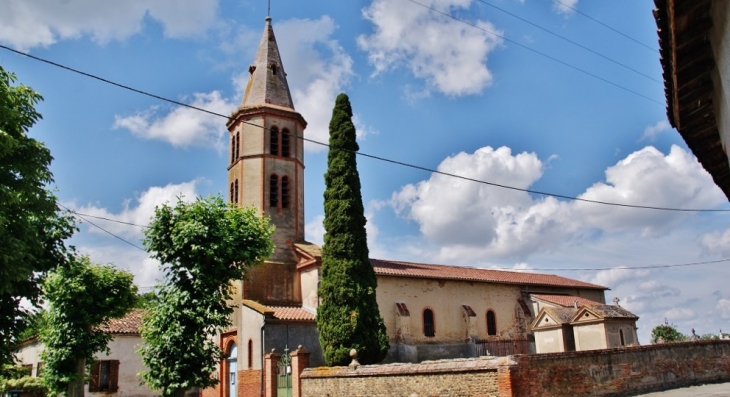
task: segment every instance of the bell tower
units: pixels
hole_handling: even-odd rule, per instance
[[[288,84],[271,23],[271,18],[267,17],[263,35],[253,63],[248,70],[250,75],[241,105],[233,113],[227,124],[230,144],[230,163],[228,167],[229,201],[237,206],[253,206],[262,214],[269,217],[276,229],[272,239],[275,245],[274,252],[265,264],[253,269],[243,287],[243,298],[255,300],[268,305],[279,305],[300,303],[296,270],[297,258],[292,244],[304,241],[304,188],[303,137],[306,121],[294,108]]]

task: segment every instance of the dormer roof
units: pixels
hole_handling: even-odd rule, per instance
[[[250,76],[246,88],[241,106],[243,108],[265,105],[272,105],[293,110],[294,107],[282,62],[271,22],[271,17],[267,17],[263,34],[254,62],[249,68]]]

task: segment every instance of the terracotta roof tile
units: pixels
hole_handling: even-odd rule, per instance
[[[376,274],[380,276],[396,276],[422,278],[445,279],[473,281],[536,286],[546,286],[569,287],[604,290],[609,289],[603,286],[555,275],[523,272],[518,272],[481,268],[475,268],[414,263],[374,259],[370,259]]]
[[[101,329],[106,332],[114,334],[139,334],[142,323],[142,316],[144,312],[142,309],[134,309],[122,318],[110,320],[106,326],[102,326]]]
[[[275,318],[282,320],[301,321],[315,321],[315,314],[300,307],[285,307],[269,306],[268,309],[273,310]]]
[[[576,300],[578,306],[594,306],[605,305],[602,303],[598,302],[587,299],[580,297],[567,295],[545,294],[530,294],[531,297],[545,302],[554,304],[559,306],[568,307],[573,307]]]

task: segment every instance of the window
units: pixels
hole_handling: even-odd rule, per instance
[[[281,147],[281,156],[284,157],[290,157],[290,135],[288,130],[283,128],[282,132]]]
[[[287,176],[283,176],[281,180],[281,198],[282,208],[288,208],[289,206],[290,201],[289,188],[289,179]]]
[[[229,202],[232,203],[234,202],[234,184],[235,183],[231,182],[229,196],[230,194]]]
[[[240,156],[240,132],[238,132],[236,133],[235,146],[235,154],[236,158],[239,158]]]
[[[274,174],[275,175],[271,175],[270,180],[270,187],[269,185],[270,190],[269,194],[270,206],[273,207],[277,207],[278,205],[278,176]]]
[[[423,331],[425,336],[430,337],[435,337],[434,315],[433,310],[427,307],[423,312]]]
[[[274,155],[278,155],[279,153],[279,131],[277,127],[271,127],[270,132],[270,154]]]
[[[239,202],[239,183],[238,179],[236,179],[234,185],[234,202],[237,203]]]
[[[619,331],[620,340],[620,344],[621,346],[625,346],[625,342],[623,330],[621,328]]]
[[[32,364],[24,364],[22,365],[25,375],[30,376],[32,376],[32,372],[33,366]]]
[[[236,158],[236,142],[235,137],[232,136],[231,139],[231,163],[234,163]]]
[[[252,339],[249,339],[248,342],[247,360],[248,368],[252,368],[253,364],[253,343]]]
[[[486,314],[487,328],[487,334],[491,336],[497,335],[497,331],[495,314],[493,310],[488,310]]]
[[[39,362],[37,363],[36,372],[36,377],[40,377],[42,376],[43,362]]]
[[[99,392],[101,391],[116,392],[118,388],[118,384],[119,360],[105,360],[103,361],[97,361],[92,367],[91,372],[91,376],[89,384],[89,392]]]

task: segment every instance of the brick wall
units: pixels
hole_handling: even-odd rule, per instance
[[[261,370],[239,370],[238,373],[238,397],[261,396]]]
[[[730,381],[730,341],[702,341],[683,343],[576,352],[430,361],[414,364],[394,364],[361,366],[354,370],[347,367],[329,367],[307,368],[301,375],[302,397],[337,396],[345,395],[352,396],[478,396],[513,397],[564,396],[568,397],[593,396],[614,397],[663,390],[704,383]]]
[[[551,396],[620,396],[629,394],[671,389],[695,384],[730,380],[730,341],[703,341],[697,342],[630,347],[626,348],[563,353],[511,356],[515,363],[509,367],[509,385],[514,397]]]
[[[354,370],[347,367],[323,367],[307,369],[301,374],[302,397],[339,396],[409,396],[413,395],[424,396],[438,395],[442,397],[457,396],[499,397],[497,377],[497,370],[500,364],[513,363],[506,358],[484,358],[442,360],[411,364],[402,363],[394,364],[361,366]]]

